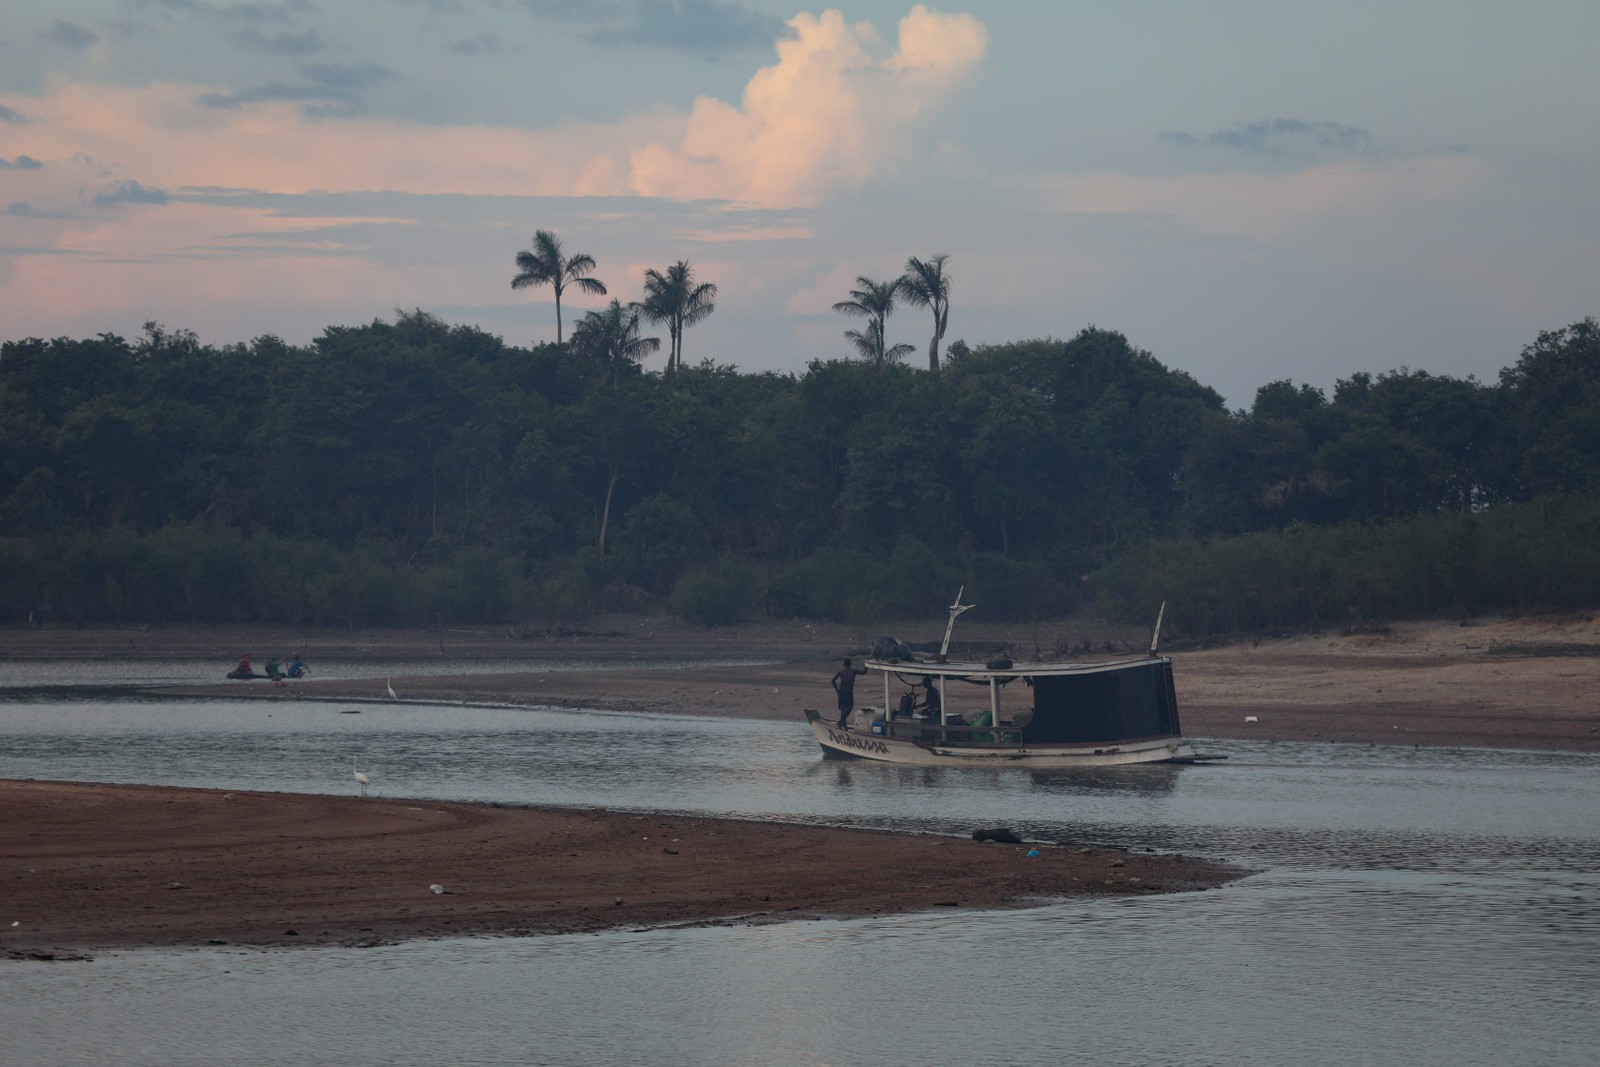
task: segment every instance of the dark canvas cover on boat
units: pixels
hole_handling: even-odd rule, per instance
[[[1069,676],[1045,676],[1033,678],[1034,718],[1024,730],[1025,744],[1106,742],[1181,733],[1169,661],[1154,661],[1148,664],[1108,671]]]
[[[872,658],[882,661],[898,660],[905,662],[912,661],[914,657],[912,651],[906,644],[888,636],[881,636],[875,641],[871,651]]]

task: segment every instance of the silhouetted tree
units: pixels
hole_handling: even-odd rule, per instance
[[[858,288],[850,290],[851,300],[834,303],[833,310],[843,314],[867,318],[869,322],[868,328],[865,332],[847,331],[845,335],[866,355],[863,343],[870,343],[872,357],[876,366],[882,367],[889,358],[885,335],[886,319],[892,313],[904,279],[881,282],[859,275],[856,280]]]
[[[682,259],[662,272],[652,268],[645,271],[645,299],[632,305],[651,322],[666,324],[669,330],[670,348],[666,372],[669,376],[682,366],[682,343],[684,330],[709,316],[715,309],[714,302],[718,289],[713,283],[695,284],[692,265]]]
[[[934,319],[934,331],[929,346],[929,370],[939,370],[939,345],[947,330],[951,279],[945,269],[949,254],[939,253],[924,261],[914,257],[908,259],[905,273],[900,280],[900,285],[907,301],[915,306],[931,308]]]
[[[517,252],[515,261],[519,271],[510,284],[513,289],[550,284],[553,290],[555,300],[558,336],[557,343],[562,343],[561,300],[563,292],[570,285],[576,285],[580,290],[598,295],[606,295],[607,290],[603,282],[586,276],[596,267],[592,256],[581,253],[568,257],[564,255],[560,241],[552,231],[538,230],[534,237],[532,249]]]
[[[575,326],[573,348],[576,353],[594,360],[601,368],[613,386],[617,383],[624,368],[638,363],[646,354],[658,351],[661,345],[658,337],[639,337],[640,311],[634,306],[625,307],[614,298],[604,310],[590,312]]]
[[[886,349],[876,321],[869,321],[863,330],[846,330],[844,335],[854,346],[863,359],[878,364],[889,362],[897,362],[914,351],[914,346],[908,343],[901,343]]]

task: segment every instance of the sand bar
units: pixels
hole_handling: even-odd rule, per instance
[[[620,812],[76,783],[0,780],[0,959],[72,959],[99,950],[140,946],[355,946],[459,935],[527,935],[666,925],[727,924],[1028,905],[1075,895],[1128,895],[1198,890],[1218,886],[1246,873],[1227,864],[1180,856],[1128,853],[1064,843],[1010,844],[859,830]]]

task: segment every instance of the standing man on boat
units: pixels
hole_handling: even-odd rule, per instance
[[[838,727],[843,730],[846,726],[848,718],[853,709],[854,703],[853,689],[856,678],[866,674],[866,669],[854,668],[852,659],[844,658],[842,668],[831,678],[831,683],[836,692],[839,712]]]

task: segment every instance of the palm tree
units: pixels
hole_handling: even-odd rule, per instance
[[[515,260],[519,273],[512,279],[511,288],[516,289],[547,284],[552,286],[555,298],[558,338],[558,344],[562,344],[561,302],[562,294],[569,285],[575,285],[584,292],[605,295],[608,289],[597,279],[586,277],[596,266],[593,257],[587,254],[576,254],[570,257],[564,256],[560,240],[552,231],[539,230],[535,233],[532,250],[518,251]]]
[[[718,287],[711,283],[695,284],[692,267],[687,261],[680,260],[662,272],[652,268],[645,271],[645,299],[631,305],[650,321],[667,325],[670,337],[670,348],[666,372],[669,376],[682,366],[682,337],[686,329],[702,320],[714,311]]]
[[[901,343],[885,349],[881,335],[876,321],[869,321],[864,330],[847,330],[844,335],[854,346],[864,360],[870,360],[880,364],[884,362],[897,362],[915,350],[915,346],[908,343]]]
[[[931,308],[934,316],[935,329],[928,350],[930,371],[939,370],[939,344],[945,334],[948,320],[951,279],[944,269],[949,254],[939,253],[924,261],[914,257],[908,259],[905,273],[900,280],[907,300],[910,304]]]
[[[835,303],[832,310],[840,313],[869,318],[869,329],[863,333],[847,330],[846,337],[856,332],[860,338],[872,338],[875,350],[871,353],[876,365],[881,367],[889,356],[885,348],[885,320],[893,312],[895,300],[905,282],[901,277],[889,282],[877,282],[865,276],[858,276],[856,280],[858,288],[850,291],[851,300]],[[860,340],[851,337],[859,346]]]
[[[658,351],[661,343],[658,337],[639,337],[640,312],[634,306],[625,307],[614,298],[604,310],[588,312],[575,327],[573,349],[599,363],[613,386],[617,383],[623,367],[639,362],[646,354]]]

